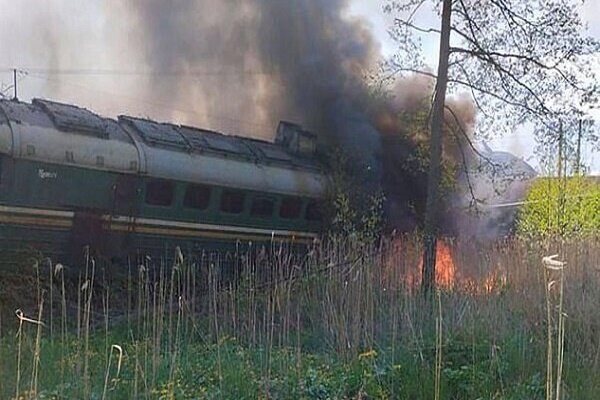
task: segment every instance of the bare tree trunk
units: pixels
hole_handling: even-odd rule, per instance
[[[452,0],[443,0],[438,71],[434,97],[430,130],[430,160],[428,176],[427,198],[424,225],[424,257],[422,279],[422,285],[425,292],[429,292],[435,284],[435,271],[439,206],[440,195],[441,163],[444,120],[444,112],[447,83],[450,46],[449,42],[450,36],[451,8]]]

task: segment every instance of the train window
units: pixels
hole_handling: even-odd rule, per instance
[[[302,200],[298,198],[292,197],[284,197],[281,202],[280,211],[280,217],[287,219],[295,219],[299,217],[301,212],[302,204]]]
[[[257,197],[253,199],[250,214],[252,217],[268,218],[272,217],[274,208],[274,199],[267,197]]]
[[[322,211],[321,204],[319,201],[315,200],[311,200],[308,204],[306,210],[305,219],[311,221],[318,221],[322,219]]]
[[[235,214],[239,214],[243,211],[244,207],[245,193],[239,190],[228,189],[224,189],[221,194],[220,205],[220,210],[224,212]]]
[[[183,204],[185,208],[190,208],[200,210],[204,210],[208,208],[211,196],[211,187],[203,185],[188,185],[185,193],[184,200]]]
[[[174,195],[174,185],[172,182],[161,180],[150,180],[146,185],[146,190],[145,199],[146,203],[150,205],[163,206],[170,206],[172,203]]]

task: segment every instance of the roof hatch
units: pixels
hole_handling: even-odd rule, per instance
[[[104,139],[109,139],[109,133],[107,130],[107,124],[105,120],[87,109],[71,105],[40,99],[33,99],[32,104],[39,107],[46,112],[58,130],[77,133],[93,136]]]
[[[126,116],[119,116],[119,121],[128,123],[134,127],[145,142],[151,145],[155,145],[173,148],[181,150],[186,150],[190,147],[187,142],[173,124],[160,123],[148,120]]]

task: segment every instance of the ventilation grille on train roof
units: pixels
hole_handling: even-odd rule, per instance
[[[258,157],[239,137],[226,135],[208,130],[183,126],[178,129],[190,143],[192,147],[195,151],[205,152],[206,151],[219,153],[227,156],[231,155],[247,159],[254,159]]]
[[[78,133],[97,137],[105,139],[109,138],[108,126],[106,120],[86,109],[71,105],[40,99],[33,99],[31,103],[45,111],[59,130]]]
[[[312,157],[291,152],[289,148],[281,143],[274,143],[256,139],[223,134],[209,130],[166,123],[161,123],[149,120],[127,116],[119,116],[119,121],[132,127],[137,133],[148,145],[168,148],[183,151],[201,153],[210,153],[226,157],[230,157],[263,164],[276,164],[294,168],[321,169],[319,163]]]
[[[184,150],[189,148],[188,144],[181,134],[177,131],[175,126],[171,124],[160,123],[144,119],[126,116],[119,116],[119,120],[133,126],[144,141],[151,145],[157,145]]]

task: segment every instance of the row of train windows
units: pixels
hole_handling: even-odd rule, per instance
[[[145,201],[148,205],[163,206],[169,206],[173,203],[175,186],[173,182],[158,180],[152,180],[147,183]],[[183,206],[190,209],[205,210],[209,207],[212,191],[211,186],[191,184],[187,186],[183,201]],[[223,189],[220,197],[219,210],[232,214],[239,214],[243,212],[246,195],[244,191],[233,189]],[[257,196],[252,199],[250,210],[250,216],[264,218],[272,218],[275,207],[275,198],[267,196]],[[298,219],[302,211],[302,199],[294,197],[283,197],[279,209],[279,217],[287,219]],[[320,207],[317,201],[312,200],[307,204],[305,218],[312,221],[321,220],[321,215]]]

